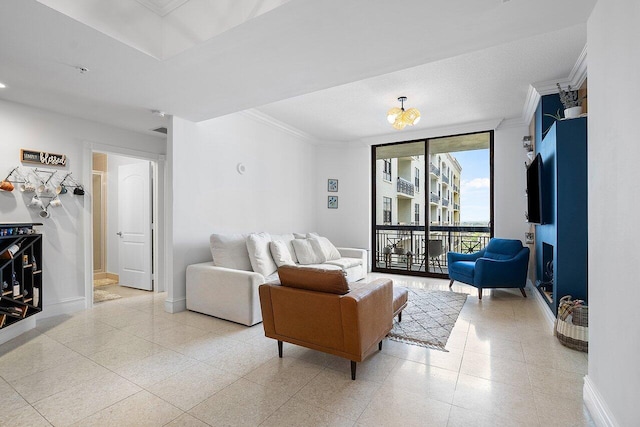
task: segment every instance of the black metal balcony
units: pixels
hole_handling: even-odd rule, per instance
[[[459,192],[459,187],[455,184],[452,185],[454,192]]]
[[[459,212],[460,208],[460,205],[455,203],[453,204],[454,210],[458,210]]]
[[[430,193],[430,202],[433,203],[438,204],[440,200],[440,196],[436,195],[438,194]]]
[[[442,182],[448,185],[450,182],[450,180],[448,176],[444,175],[442,175]]]
[[[462,226],[430,226],[427,240],[424,226],[388,226],[378,225],[376,229],[376,239],[374,243],[374,266],[380,270],[391,270],[435,273],[440,274],[448,274],[446,253],[450,251],[465,253],[472,253],[483,249],[488,243],[490,239],[490,227]],[[443,249],[442,254],[431,258],[426,249],[428,240],[441,240]]]
[[[442,205],[443,207],[447,207],[449,204],[449,200],[444,198],[442,200]]]
[[[397,192],[401,194],[404,194],[408,196],[414,196],[415,190],[415,185],[410,182],[409,181],[402,178],[398,177],[397,182]]]
[[[430,173],[438,177],[439,177],[441,173],[439,168],[432,163],[431,162],[429,166],[430,168]]]

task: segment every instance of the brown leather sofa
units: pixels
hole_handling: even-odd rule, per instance
[[[376,346],[381,349],[382,341],[391,329],[394,315],[400,314],[407,302],[407,290],[402,288],[396,288],[395,299],[393,284],[390,279],[379,279],[372,282],[354,286],[350,290],[342,271],[283,266],[278,269],[280,283],[263,284],[259,288],[259,292],[265,335],[278,341],[279,357],[282,357],[282,343],[287,342],[346,358],[351,361],[351,376],[355,381],[356,371],[356,363],[362,361],[375,350]]]

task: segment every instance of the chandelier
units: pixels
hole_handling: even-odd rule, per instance
[[[397,99],[401,102],[401,108],[394,107],[389,110],[387,114],[387,119],[390,124],[396,129],[400,130],[404,129],[408,125],[413,125],[417,124],[420,120],[420,112],[415,108],[411,108],[405,111],[404,106],[404,102],[408,97],[402,96]]]

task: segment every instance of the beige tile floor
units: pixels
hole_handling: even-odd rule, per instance
[[[587,356],[558,344],[534,298],[523,299],[518,291],[500,290],[486,291],[481,302],[473,288],[455,284],[454,291],[470,293],[447,345],[448,353],[385,340],[383,349],[358,366],[358,380],[350,381],[349,361],[292,345],[284,344],[284,359],[278,359],[276,343],[264,337],[261,323],[250,328],[192,312],[169,314],[163,310],[165,294],[144,293],[96,305],[92,310],[39,321],[36,329],[0,346],[0,425],[21,426],[73,425],[82,426],[206,426],[229,425],[258,426],[593,426],[582,400],[583,377],[587,370]],[[448,281],[393,276],[397,284],[447,290]]]

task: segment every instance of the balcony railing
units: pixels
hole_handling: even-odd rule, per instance
[[[454,210],[460,210],[460,205],[455,203],[453,204]]]
[[[397,182],[397,192],[403,194],[410,196],[414,196],[415,190],[415,186],[409,181],[402,178],[398,177]]]
[[[442,182],[448,185],[450,182],[449,177],[445,175],[442,175]]]
[[[438,194],[430,193],[430,202],[433,203],[438,204],[440,200],[440,196],[436,195]]]
[[[441,173],[440,174],[440,169],[432,163],[430,163],[430,173],[434,174],[434,175],[439,177]]]
[[[376,235],[374,261],[377,268],[384,269],[438,273],[447,274],[447,261],[446,253],[450,251],[465,253],[472,253],[481,250],[488,244],[490,237],[490,227],[460,226],[430,226],[427,240],[425,226],[388,226],[378,225],[376,229]],[[442,254],[430,257],[426,252],[428,245],[426,241],[440,240],[442,245]]]
[[[442,205],[443,207],[447,207],[449,204],[449,200],[444,198],[442,200]]]
[[[459,192],[459,188],[458,185],[454,184],[452,185],[453,187],[454,192]]]

